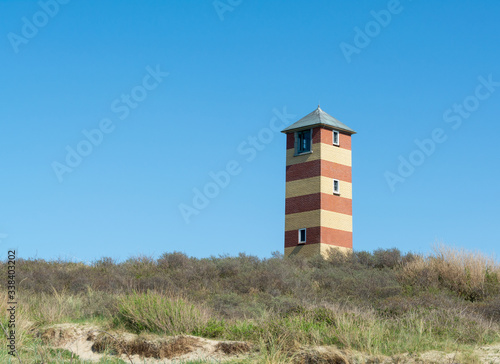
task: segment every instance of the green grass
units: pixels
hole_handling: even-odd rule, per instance
[[[195,305],[188,303],[183,298],[170,298],[156,292],[139,293],[135,292],[118,298],[117,303],[118,314],[115,322],[122,324],[131,331],[139,333],[144,331],[168,335],[174,335],[193,332],[192,331],[203,323],[203,314]]]

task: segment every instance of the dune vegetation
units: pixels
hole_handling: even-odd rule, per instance
[[[211,339],[245,342],[247,354],[232,358],[230,362],[304,363],[339,362],[350,360],[311,358],[305,354],[307,348],[329,346],[344,353],[357,352],[372,356],[407,357],[434,350],[453,353],[472,353],[474,348],[500,342],[500,267],[497,261],[478,252],[470,252],[437,245],[431,255],[402,254],[398,249],[379,249],[372,252],[356,251],[351,254],[334,253],[326,259],[319,256],[310,258],[295,257],[285,258],[276,252],[268,260],[242,254],[235,257],[223,256],[200,259],[188,257],[178,252],[163,254],[160,258],[136,257],[117,263],[111,258],[103,258],[90,265],[71,261],[18,260],[16,264],[18,304],[16,323],[16,341],[18,358],[7,355],[6,340],[0,351],[0,362],[79,363],[84,361],[72,356],[67,350],[51,348],[40,336],[40,330],[60,323],[91,324],[106,332],[125,332],[143,335],[172,336],[187,335]],[[8,321],[6,283],[0,282],[0,305],[2,326],[6,327]],[[471,355],[463,355],[462,362],[479,362]],[[129,362],[110,355],[104,362]],[[7,266],[4,261],[0,266],[3,276],[7,277]]]

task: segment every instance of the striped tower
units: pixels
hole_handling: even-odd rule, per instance
[[[318,254],[325,256],[333,246],[342,250],[352,249],[352,188],[351,165],[351,135],[356,132],[325,112],[319,106],[316,110],[306,116],[282,131],[287,137],[286,172],[285,235],[285,256],[297,254],[310,256]]]

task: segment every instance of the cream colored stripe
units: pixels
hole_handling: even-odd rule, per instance
[[[341,148],[323,143],[319,143],[321,146],[320,155],[321,153],[321,159],[333,162],[339,164],[351,167],[352,166],[351,157],[351,150]]]
[[[321,182],[320,176],[315,177],[286,182],[286,198],[294,197],[311,194],[318,193],[320,192],[320,185],[320,180]]]
[[[327,244],[320,244],[320,251],[322,256],[328,257],[332,250],[336,250],[341,252],[345,254],[352,252],[352,248],[340,247]],[[286,254],[286,250],[285,248],[285,252]]]
[[[320,176],[315,177],[292,181],[286,182],[286,198],[288,198],[300,196],[317,193],[333,194],[333,179],[328,177]],[[348,182],[339,181],[340,196],[345,198],[352,199],[352,184]]]
[[[300,254],[302,256],[311,257],[315,255],[320,254],[324,256],[324,257],[328,257],[332,250],[336,250],[347,254],[353,251],[349,248],[333,246],[328,244],[307,244],[305,245],[299,245],[291,247],[285,247],[285,257],[292,255]]]
[[[352,232],[352,216],[335,212],[324,210],[320,210],[316,210],[292,214],[287,214],[285,218],[285,231],[294,230],[311,227],[321,226],[344,231]]]
[[[315,143],[314,145],[313,143],[312,153],[308,153],[296,156],[295,155],[295,149],[287,149],[286,156],[286,164],[287,166],[296,164],[303,163],[310,161],[318,160],[320,157],[320,144],[322,143]]]
[[[352,216],[335,212],[325,210],[321,210],[321,226],[344,231],[352,232]]]
[[[287,257],[291,255],[300,254],[300,256],[312,257],[313,256],[320,254],[321,250],[321,246],[319,245],[323,245],[325,244],[321,244],[317,243],[319,244],[311,244],[301,245],[290,247],[285,248],[285,257]]]
[[[320,209],[316,210],[298,213],[285,215],[285,231],[294,230],[304,228],[320,226]]]
[[[351,167],[351,151],[347,149],[341,148],[323,143],[313,143],[312,146],[312,153],[305,154],[297,156],[294,156],[295,150],[292,148],[287,150],[287,166],[316,160],[320,159],[327,160],[331,162],[340,164]]]

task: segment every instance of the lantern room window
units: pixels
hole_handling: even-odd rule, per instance
[[[306,130],[300,131],[296,133],[296,154],[300,154],[307,153],[311,152],[311,130],[310,129]]]

